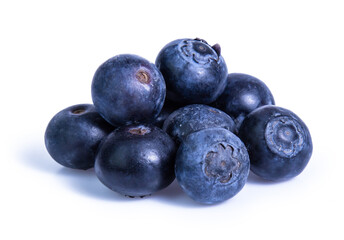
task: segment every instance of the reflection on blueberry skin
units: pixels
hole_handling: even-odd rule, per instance
[[[287,180],[300,174],[304,169],[308,163],[311,157],[313,147],[310,133],[304,122],[295,114],[289,110],[279,107],[271,105],[267,105],[259,108],[251,112],[244,120],[239,131],[239,137],[245,144],[250,155],[251,165],[251,170],[257,175],[265,179],[275,181]]]
[[[76,169],[85,169],[92,168],[94,165],[96,152],[97,152],[98,146],[103,138],[107,136],[114,128],[114,127],[104,120],[95,109],[93,105],[89,104],[79,104],[67,108],[59,112],[52,118],[47,127],[44,138],[46,147],[49,153],[54,160],[63,166]]]
[[[212,204],[224,201],[236,195],[245,185],[249,172],[249,156],[245,147],[241,140],[231,132],[222,128],[208,128],[189,134],[181,144],[177,152],[175,168],[176,176],[178,182],[184,191],[193,199],[198,202],[206,204]]]
[[[264,82],[252,76],[246,74],[240,73],[230,73],[227,78],[227,85],[225,89],[218,99],[212,105],[218,108],[230,115],[235,121],[237,125],[237,128],[239,128],[241,123],[246,116],[252,111],[257,108],[264,105],[274,105],[275,103],[274,99],[272,94]]]
[[[208,104],[216,100],[217,97],[221,94],[225,87],[227,74],[227,67],[223,58],[220,54],[220,46],[217,44],[212,47],[202,39],[179,39],[169,43],[162,49],[158,55],[155,63],[163,75],[166,82],[167,90],[167,98],[172,101],[188,104],[199,103]]]
[[[92,85],[92,99],[96,109],[107,121],[116,126],[117,125],[131,124],[137,122],[151,122],[158,116],[163,106],[166,93],[166,86],[162,75],[155,65],[143,58],[135,55],[127,54],[122,54],[109,59],[98,68],[93,78]]]
[[[235,124],[231,117],[224,112],[220,110],[206,105],[198,104],[192,104],[178,109],[171,114],[169,116],[165,121],[163,126],[163,130],[167,132],[178,144],[189,134],[196,131],[207,128],[214,127],[221,127],[226,129],[232,132],[236,132]]]
[[[173,140],[163,130],[153,125],[143,124],[119,127],[106,138],[102,143],[100,147],[99,152],[96,158],[95,167],[96,175],[103,184],[112,190],[126,196],[135,197],[141,197],[151,194],[168,186],[175,179],[174,170],[175,156],[176,148]]]

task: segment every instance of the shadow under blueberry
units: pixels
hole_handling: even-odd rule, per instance
[[[142,198],[138,197],[132,198],[124,196],[109,189],[102,184],[98,179],[95,174],[94,169],[84,170],[78,170],[66,168],[62,168],[57,172],[62,178],[67,178],[66,185],[76,191],[87,196],[103,200],[112,201],[128,202],[143,201],[148,200],[161,202],[178,206],[189,207],[203,207],[208,205],[199,204],[195,202],[191,199],[184,193],[179,185],[176,180],[170,185],[166,188],[162,190]]]
[[[66,185],[73,190],[88,197],[96,198],[98,199],[110,201],[127,201],[132,200],[113,191],[104,186],[98,179],[94,173],[94,169],[82,170],[78,170],[66,168],[63,167],[56,173],[60,176],[66,179]]]
[[[264,185],[264,184],[267,185],[272,185],[277,184],[282,182],[284,181],[272,181],[264,179],[258,176],[251,171],[250,170],[249,175],[247,180],[247,184],[251,184]]]
[[[88,170],[79,170],[67,168],[60,165],[53,160],[45,148],[44,143],[34,142],[25,145],[19,153],[19,159],[21,164],[34,170],[49,174],[56,175],[61,178],[66,187],[72,188],[73,191],[76,191],[86,196],[110,201],[127,201],[132,200],[125,197],[119,194],[114,192],[106,187],[99,181],[94,172],[93,168]]]
[[[189,207],[198,208],[202,208],[214,206],[221,204],[222,203],[209,205],[207,204],[202,204],[197,202],[193,200],[185,193],[184,193],[182,189],[178,183],[175,179],[168,187],[156,193],[151,196],[154,200],[165,203],[171,205],[191,208]]]
[[[188,198],[188,197],[183,191],[179,185],[175,179],[169,186],[155,193],[151,196],[155,199],[152,199],[160,202],[164,202],[175,205],[193,205],[193,204],[192,200]]]
[[[19,154],[19,158],[22,164],[34,170],[36,170],[47,173],[53,173],[56,171],[56,167],[58,167],[57,163],[52,159],[46,150],[43,143],[42,144],[34,143],[35,144],[25,145],[25,146]]]
[[[46,150],[43,143],[42,144],[36,143],[27,145],[19,154],[21,163],[34,170],[40,171],[45,173],[57,175],[65,185],[67,187],[85,196],[107,201],[131,202],[148,200],[160,202],[170,205],[185,207],[203,208],[215,205],[209,205],[197,203],[189,197],[183,191],[176,179],[166,188],[143,198],[128,198],[109,189],[101,183],[95,174],[94,169],[82,170],[71,169],[61,166],[53,160]]]

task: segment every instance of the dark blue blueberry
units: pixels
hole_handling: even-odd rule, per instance
[[[79,104],[67,108],[59,112],[52,118],[47,127],[45,134],[45,144],[49,153],[54,160],[63,166],[76,169],[85,169],[92,168],[94,165],[96,153],[101,140],[109,134],[114,128],[114,127],[105,121],[95,110],[94,106],[90,104]]]
[[[224,89],[226,84],[227,70],[226,64],[223,58],[220,54],[220,46],[217,44],[212,47],[203,40],[199,39],[180,39],[171,42],[164,47],[157,56],[156,65],[163,75],[166,82],[167,90],[167,97],[170,101],[185,103],[185,104],[198,103],[208,104],[216,100],[217,97],[221,94]]]
[[[233,132],[236,132],[235,124],[231,117],[222,111],[212,107],[206,105],[198,104],[192,104],[178,109],[171,114],[169,116],[165,121],[163,126],[163,130],[167,132],[178,144],[189,134],[196,131],[207,128],[214,127],[221,127]]]
[[[273,96],[267,86],[260,80],[252,76],[246,74],[238,73],[230,73],[227,78],[227,86],[223,92],[213,105],[227,113],[233,118],[237,125],[237,128],[239,128],[241,123],[246,116],[252,111],[257,108],[264,105],[274,105],[275,103]]]
[[[175,179],[174,170],[175,154],[176,148],[173,140],[162,130],[155,126],[146,124],[144,125],[132,125],[119,127],[106,138],[102,143],[98,154],[96,158],[95,167],[96,175],[103,184],[114,191],[124,195],[133,197],[149,195],[168,186]]]
[[[96,109],[107,121],[114,125],[118,125],[129,124],[137,122],[151,122],[158,116],[163,106],[166,93],[166,87],[163,77],[155,65],[149,62],[145,59],[135,55],[124,54],[118,55],[108,60],[98,68],[93,78],[92,85],[92,98]]]
[[[166,98],[166,102],[165,100],[164,105],[160,113],[156,119],[153,122],[154,125],[159,127],[162,128],[165,120],[167,119],[169,115],[180,107],[179,105],[173,102],[169,101]]]
[[[218,203],[226,200],[234,196],[242,189],[246,182],[249,172],[249,157],[246,148],[239,138],[235,136],[232,132],[222,128],[208,128],[189,134],[182,143],[177,151],[175,169],[177,179],[183,190],[193,199],[198,202],[208,204]]]
[[[249,153],[251,162],[251,170],[257,175],[265,179],[274,181],[285,180],[292,178],[300,174],[304,169],[310,160],[312,153],[312,142],[310,133],[307,127],[301,119],[294,113],[286,109],[272,105],[268,105],[259,108],[251,112],[244,120],[239,131],[239,136],[245,144]]]

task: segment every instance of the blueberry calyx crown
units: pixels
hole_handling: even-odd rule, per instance
[[[235,148],[227,143],[220,143],[215,145],[214,150],[210,151],[206,154],[204,163],[203,164],[203,171],[210,179],[214,179],[215,182],[218,182],[223,184],[227,183],[231,180],[233,176],[233,172],[237,170],[240,166],[240,162],[237,158],[238,156],[235,152]]]
[[[291,158],[295,156],[302,150],[304,143],[304,138],[302,128],[300,124],[294,119],[288,116],[278,116],[269,121],[266,126],[265,131],[265,138],[267,145],[272,152],[282,157]]]
[[[200,64],[205,65],[213,61],[218,62],[220,58],[221,51],[220,44],[215,44],[212,48],[205,40],[197,38],[193,40],[191,39],[184,40],[179,44],[180,52],[183,53],[182,56],[185,57],[188,61],[193,62],[197,64]]]

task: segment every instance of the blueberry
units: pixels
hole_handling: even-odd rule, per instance
[[[208,204],[218,203],[226,200],[234,196],[242,189],[246,182],[249,172],[249,157],[245,147],[241,140],[231,132],[222,128],[208,128],[189,134],[181,144],[177,152],[176,158],[175,169],[176,177],[183,190],[193,199],[198,202]]]
[[[167,119],[169,115],[180,107],[179,105],[173,102],[169,101],[166,98],[166,102],[165,100],[164,105],[160,113],[156,119],[153,122],[154,125],[159,127],[162,128],[165,120]]]
[[[223,92],[213,105],[227,113],[233,118],[237,125],[237,128],[239,128],[241,123],[246,116],[252,111],[257,108],[264,105],[274,105],[275,103],[274,99],[272,94],[264,82],[252,76],[246,74],[238,73],[230,73],[227,78],[227,86]]]
[[[251,112],[244,120],[239,131],[239,136],[245,144],[249,153],[251,162],[251,170],[257,175],[265,179],[274,181],[287,180],[300,174],[304,169],[310,160],[312,153],[312,142],[310,133],[304,122],[295,114],[289,110],[272,105],[265,105]]]
[[[45,137],[45,144],[49,153],[54,160],[63,166],[76,169],[87,169],[93,167],[98,146],[103,138],[107,136],[114,128],[114,127],[105,121],[95,110],[94,106],[90,104],[79,104],[67,108],[57,113],[51,120],[46,128]]]
[[[212,107],[206,105],[198,104],[192,104],[178,109],[171,114],[169,116],[165,121],[163,126],[163,130],[167,132],[178,144],[189,134],[196,131],[207,128],[214,127],[221,127],[233,132],[236,132],[235,124],[231,117],[222,111]]]
[[[207,104],[213,102],[221,94],[225,87],[226,83],[227,69],[226,64],[223,58],[220,54],[220,47],[218,44],[212,47],[203,40],[199,39],[178,39],[167,44],[159,53],[156,60],[156,65],[162,73],[166,82],[167,88],[167,98],[172,101],[185,103],[189,104],[194,103],[200,103]]]
[[[102,143],[98,154],[96,158],[95,167],[96,175],[103,184],[114,191],[124,195],[133,197],[144,196],[151,194],[168,186],[175,179],[174,170],[174,162],[176,148],[173,140],[161,129],[153,125],[146,124],[136,125],[123,126],[118,128],[107,137]]]
[[[163,77],[155,65],[143,58],[135,55],[126,54],[122,54],[109,59],[98,68],[93,78],[92,85],[92,97],[96,110],[109,122],[114,125],[118,125],[129,124],[137,122],[151,122],[158,116],[163,106],[166,93],[166,87]]]

